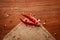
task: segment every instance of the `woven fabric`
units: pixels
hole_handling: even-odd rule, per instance
[[[11,30],[3,39],[4,40],[55,40],[55,38],[45,29],[42,25],[39,27],[34,26],[30,25],[27,26],[23,23],[19,23],[16,27]]]

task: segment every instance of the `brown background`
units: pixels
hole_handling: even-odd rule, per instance
[[[20,18],[25,18],[19,14],[25,13],[26,14],[30,14],[34,16],[35,18],[40,19],[41,19],[41,22],[44,26],[56,39],[56,40],[60,40],[60,1],[58,0],[0,0],[0,40],[2,40],[3,37],[13,28],[19,23],[20,23],[19,17]],[[46,22],[46,24],[44,24],[42,23]],[[9,16],[8,17],[8,15],[9,15]]]

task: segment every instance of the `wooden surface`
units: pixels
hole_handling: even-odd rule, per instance
[[[55,38],[45,29],[43,25],[40,24],[42,23],[38,23],[41,25],[40,26],[28,25],[27,26],[23,23],[21,22],[16,26],[6,35],[5,36],[3,39],[4,40],[55,40]]]
[[[19,17],[24,18],[24,17],[19,14],[23,14],[22,13],[28,14],[32,14],[35,18],[40,19],[41,19],[41,21],[42,25],[45,21],[47,23],[43,25],[45,26],[44,27],[57,39],[55,40],[60,40],[60,1],[58,0],[22,0],[24,1],[20,0],[21,1],[17,0],[0,0],[0,40],[2,40],[5,35],[13,28],[19,23],[20,23]]]

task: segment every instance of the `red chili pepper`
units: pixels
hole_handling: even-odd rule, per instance
[[[31,23],[29,20],[29,22],[25,20],[22,20],[20,17],[20,20],[24,23],[28,25],[33,25],[37,26],[38,24],[37,18],[36,20],[34,17],[33,17],[29,15],[21,14],[32,21]]]
[[[37,24],[38,23],[37,19],[29,15],[21,14],[24,16],[29,19],[34,23]]]
[[[32,22],[28,22],[24,20],[23,21],[20,17],[20,20],[24,23],[28,25],[34,25],[34,23]]]

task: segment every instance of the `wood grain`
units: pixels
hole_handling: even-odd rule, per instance
[[[35,18],[40,19],[41,19],[41,22],[44,26],[56,39],[56,40],[60,40],[60,0],[22,0],[24,1],[20,0],[0,0],[0,40],[2,40],[3,37],[13,28],[19,23],[20,23],[20,22],[19,18],[22,17],[20,18],[25,18],[21,15],[19,14],[25,13],[26,14],[30,14],[34,16]],[[46,24],[44,24],[42,23],[46,22]],[[8,15],[8,16],[7,17],[7,15]]]

